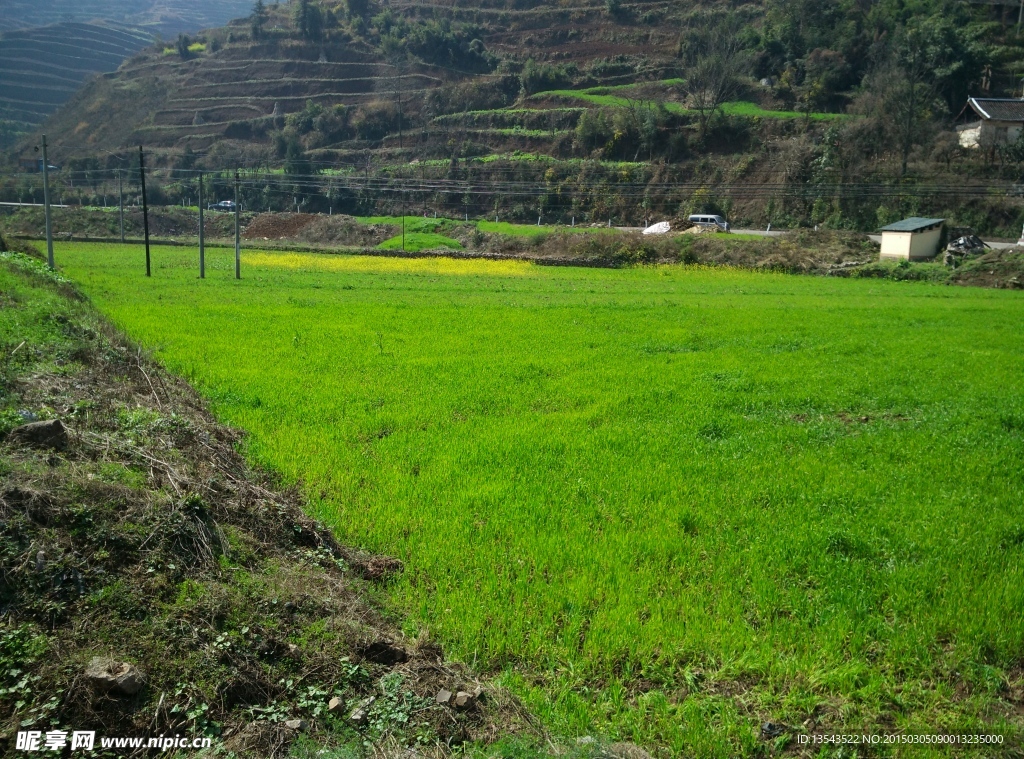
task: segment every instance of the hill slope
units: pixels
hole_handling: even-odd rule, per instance
[[[101,21],[131,27],[144,27],[150,32],[169,36],[223,25],[232,19],[246,15],[251,7],[249,0],[220,0],[216,2],[205,2],[201,0],[5,0],[3,12],[0,16],[0,32],[31,29],[49,24],[70,22],[85,23]]]
[[[33,125],[40,123],[81,88],[83,82],[92,74],[116,70],[128,56],[151,43],[151,36],[140,31],[116,29],[92,23],[68,23],[6,33],[0,43],[0,118],[9,121],[8,132],[25,131]]]
[[[1003,236],[1016,236],[1024,212],[1011,187],[1024,167],[1024,142],[990,152],[961,150],[953,124],[969,94],[1012,95],[1024,54],[1011,19],[994,6],[981,7],[957,0],[921,0],[912,11],[893,3],[866,5],[853,0],[729,3],[570,0],[540,3],[499,0],[479,6],[405,0],[389,3],[298,0],[204,33],[193,49],[148,48],[115,73],[93,80],[46,125],[56,158],[73,169],[57,179],[61,196],[101,205],[114,189],[114,169],[131,166],[137,145],[146,145],[157,202],[190,203],[196,196],[196,170],[219,173],[221,182],[239,168],[248,169],[241,193],[247,206],[261,210],[339,210],[352,215],[400,214],[400,203],[449,215],[638,225],[653,216],[719,212],[754,225],[813,225],[870,230],[906,215],[927,213]],[[6,199],[38,198],[38,187],[27,180],[0,188]]]

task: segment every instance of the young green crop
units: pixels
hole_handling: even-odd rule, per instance
[[[407,571],[390,589],[390,599],[407,617],[410,634],[426,628],[454,654],[504,678],[555,731],[568,735],[599,734],[687,756],[764,755],[763,719],[830,732],[1002,733],[1001,755],[1022,739],[1021,715],[1000,701],[1024,658],[1024,301],[1016,292],[681,267],[611,270],[544,267],[523,263],[243,252],[241,281],[232,280],[232,251],[210,249],[207,280],[197,279],[194,250],[171,248],[154,251],[154,277],[146,280],[139,247],[57,244],[57,260],[106,314],[207,394],[220,417],[249,431],[247,454],[305,488],[315,514],[333,525],[341,539],[401,557]],[[957,748],[891,748],[899,756],[957,753]]]
[[[436,250],[441,249],[460,250],[464,247],[459,241],[437,233],[419,232],[407,232],[404,236],[398,235],[383,242],[376,247],[382,250],[403,250],[413,252],[418,252],[424,250]]]

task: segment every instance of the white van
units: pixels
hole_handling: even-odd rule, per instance
[[[720,215],[700,214],[695,214],[688,217],[689,222],[696,226],[707,227],[713,227],[728,232],[730,228],[729,222]]]

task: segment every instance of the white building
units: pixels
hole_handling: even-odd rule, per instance
[[[885,260],[924,260],[934,258],[939,251],[944,219],[913,217],[881,228],[882,238],[880,259]]]
[[[989,148],[1014,142],[1018,139],[1024,126],[1024,99],[970,98],[963,112],[970,110],[978,116],[977,120],[956,126],[960,146],[967,149]]]

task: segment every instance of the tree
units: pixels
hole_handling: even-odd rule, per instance
[[[293,20],[301,36],[306,39],[315,40],[321,37],[323,29],[323,14],[319,6],[311,4],[309,0],[299,0],[293,10]]]
[[[186,35],[182,33],[179,33],[176,43],[176,49],[179,55],[183,59],[187,59],[191,54],[189,48],[191,44],[190,38]]]
[[[349,19],[360,17],[365,17],[369,9],[369,4],[368,0],[346,0],[345,5]]]
[[[919,26],[901,29],[888,55],[867,79],[866,90],[872,94],[876,118],[883,119],[885,132],[889,135],[890,144],[894,146],[900,161],[899,177],[904,177],[907,173],[909,157],[914,146],[924,141],[928,127],[934,119],[937,91],[932,60],[928,54],[927,34]]]
[[[690,107],[698,113],[699,133],[702,140],[706,137],[711,119],[721,106],[737,93],[741,77],[749,66],[749,56],[744,45],[741,20],[735,15],[710,12],[699,12],[692,17],[680,40],[679,53],[686,68],[686,90]]]
[[[264,26],[267,20],[268,14],[263,0],[256,0],[250,18],[252,40],[258,40],[262,38]]]

